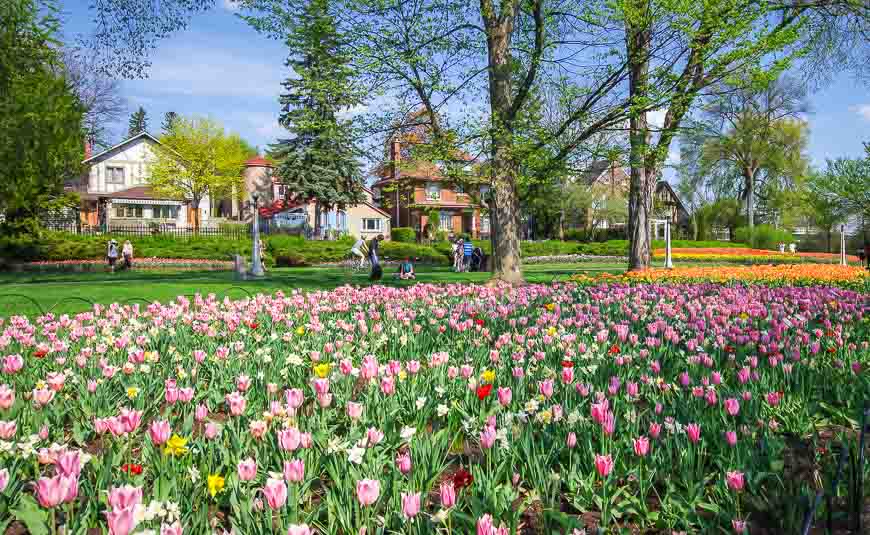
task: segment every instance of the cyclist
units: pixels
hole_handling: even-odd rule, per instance
[[[360,237],[354,244],[350,251],[352,255],[358,259],[358,266],[362,269],[365,259],[365,255],[363,251],[366,246],[364,238]]]

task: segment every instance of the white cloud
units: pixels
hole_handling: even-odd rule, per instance
[[[862,105],[849,107],[850,111],[854,112],[861,116],[865,121],[870,121],[870,104],[866,104]]]
[[[369,106],[365,104],[358,104],[349,108],[341,110],[337,114],[339,118],[346,119],[350,119],[355,116],[368,112]]]
[[[240,7],[237,0],[223,0],[223,8],[229,11],[237,11]]]
[[[681,161],[681,157],[680,153],[679,148],[671,146],[669,150],[666,160],[665,164],[669,166],[674,166],[678,165]]]

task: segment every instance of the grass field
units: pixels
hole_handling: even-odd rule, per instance
[[[92,303],[121,303],[167,301],[179,295],[205,294],[212,293],[222,297],[240,298],[250,293],[271,293],[281,290],[288,292],[294,289],[330,289],[347,284],[363,286],[370,284],[367,274],[350,272],[340,268],[277,268],[269,271],[265,279],[256,281],[236,281],[231,272],[217,271],[185,271],[173,270],[107,273],[0,273],[0,318],[16,314],[34,314],[51,310],[56,313],[74,313],[89,309]],[[580,264],[546,264],[526,266],[524,272],[528,281],[539,283],[561,280],[579,272],[605,272],[618,273],[625,270],[625,264],[584,263]],[[489,273],[453,273],[449,268],[422,266],[416,281],[401,281],[393,278],[390,267],[380,284],[395,286],[409,285],[418,282],[430,283],[483,282],[489,277]]]

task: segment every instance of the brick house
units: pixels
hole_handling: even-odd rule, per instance
[[[420,234],[425,228],[433,211],[438,213],[438,229],[454,234],[468,234],[475,238],[488,235],[489,231],[488,217],[481,215],[481,205],[459,185],[445,177],[439,166],[431,162],[414,161],[410,154],[414,143],[407,135],[396,134],[388,140],[385,160],[374,169],[375,181],[371,187],[376,204],[390,214],[392,228],[406,227],[415,229]],[[468,163],[463,170],[471,171],[471,157],[463,154],[462,159]]]

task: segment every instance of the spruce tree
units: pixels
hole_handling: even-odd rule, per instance
[[[362,200],[362,176],[350,121],[341,119],[339,113],[359,103],[360,97],[354,86],[353,73],[334,20],[329,11],[329,0],[312,0],[298,15],[298,21],[286,42],[291,53],[285,64],[293,69],[296,76],[288,77],[282,84],[285,90],[280,99],[282,109],[279,121],[290,133],[290,137],[271,146],[271,154],[279,163],[276,172],[282,183],[286,185],[292,200],[300,202],[316,201],[315,229],[320,230],[320,210],[356,204]]]
[[[130,116],[129,124],[128,137],[132,137],[147,130],[148,122],[147,114],[144,108],[141,106]]]
[[[173,127],[178,119],[178,114],[173,111],[169,111],[165,113],[163,122],[162,127],[162,132],[167,135],[170,133]]]

